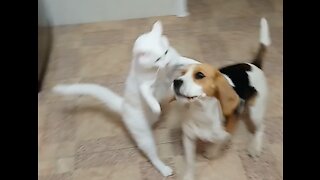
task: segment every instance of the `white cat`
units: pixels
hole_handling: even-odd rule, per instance
[[[168,40],[162,33],[162,26],[160,21],[157,21],[150,32],[141,35],[136,39],[133,49],[133,58],[130,71],[125,84],[124,96],[122,97],[108,89],[99,85],[93,84],[85,84],[59,85],[54,87],[54,91],[66,95],[90,95],[102,101],[110,109],[121,114],[124,123],[138,146],[150,160],[157,170],[164,176],[172,175],[172,169],[161,161],[158,156],[152,132],[152,124],[156,122],[159,118],[161,111],[160,103],[167,101],[173,96],[170,86],[172,85],[176,70],[180,67],[188,64],[199,63],[197,61],[180,56],[174,48],[170,47]]]

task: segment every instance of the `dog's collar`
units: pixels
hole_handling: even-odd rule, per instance
[[[155,62],[158,62],[163,56],[167,55],[169,49],[165,51],[164,55],[160,56]]]

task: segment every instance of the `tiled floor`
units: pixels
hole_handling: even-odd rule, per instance
[[[62,180],[113,180],[117,179],[140,180],[151,180],[163,179],[147,160],[137,149],[135,145],[129,137],[118,116],[110,113],[97,101],[88,97],[63,97],[52,94],[49,89],[59,83],[93,82],[101,84],[121,93],[131,58],[131,48],[136,36],[150,29],[153,22],[160,19],[164,26],[164,31],[171,43],[182,55],[190,57],[218,66],[245,61],[251,58],[258,46],[259,20],[262,16],[267,18],[270,25],[273,45],[269,48],[265,61],[264,68],[269,81],[270,91],[269,108],[265,119],[266,127],[265,146],[261,157],[255,160],[248,157],[244,149],[248,135],[242,123],[237,132],[232,146],[220,159],[209,161],[199,156],[197,160],[197,177],[201,180],[244,180],[248,179],[275,180],[282,179],[283,116],[282,112],[283,102],[283,80],[282,15],[282,0],[190,0],[189,4],[191,15],[185,18],[178,18],[173,16],[111,22],[97,23],[58,27],[54,29],[55,41],[46,76],[43,91],[39,94],[38,103],[39,112],[38,121],[39,179]],[[175,175],[166,179],[180,179],[183,168],[183,157],[178,124],[170,114],[175,112],[170,110],[154,130],[160,157],[174,168]]]

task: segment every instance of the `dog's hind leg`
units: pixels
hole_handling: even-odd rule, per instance
[[[262,149],[263,136],[264,132],[264,127],[263,120],[266,106],[264,101],[266,101],[260,97],[257,97],[255,104],[249,107],[249,112],[250,120],[251,120],[254,127],[253,136],[249,144],[248,151],[250,156],[255,157],[260,156]]]

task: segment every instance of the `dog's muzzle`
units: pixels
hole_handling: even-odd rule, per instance
[[[182,86],[183,82],[181,79],[177,79],[173,81],[174,90],[177,95],[181,94],[180,93],[180,87]]]
[[[181,94],[180,89],[183,83],[183,80],[179,79],[177,79],[173,81],[173,86],[175,95],[180,97],[185,98],[189,100],[193,100],[195,98],[199,96],[187,96],[183,94]]]

